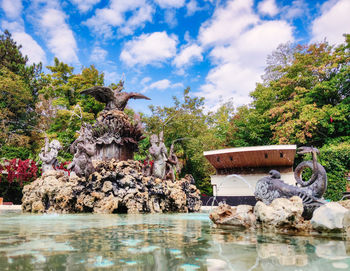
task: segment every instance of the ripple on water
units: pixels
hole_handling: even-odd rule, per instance
[[[184,264],[180,266],[180,270],[189,271],[196,270],[200,269],[200,266],[193,264]]]

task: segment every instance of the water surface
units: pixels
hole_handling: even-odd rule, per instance
[[[326,237],[295,236],[270,234],[252,233],[229,229],[215,229],[205,213],[193,214],[127,215],[96,215],[88,214],[66,215],[34,215],[8,211],[0,213],[0,270],[161,270],[280,270],[328,270],[350,270],[350,241],[343,240],[340,236]]]

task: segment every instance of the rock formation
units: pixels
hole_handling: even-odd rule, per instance
[[[97,86],[83,91],[82,94],[88,94],[94,96],[97,100],[106,104],[105,108],[99,115],[94,126],[84,124],[81,128],[79,137],[71,144],[71,151],[75,156],[68,168],[72,170],[73,175],[67,176],[60,172],[48,170],[37,180],[23,188],[22,210],[26,212],[53,212],[66,213],[83,212],[106,213],[151,213],[174,212],[195,212],[200,210],[201,203],[198,189],[196,188],[193,177],[189,175],[176,181],[173,174],[168,181],[165,177],[167,162],[171,163],[168,176],[176,165],[177,159],[174,153],[169,157],[161,134],[153,143],[149,153],[154,157],[153,175],[151,167],[143,166],[140,162],[131,160],[134,153],[138,148],[138,142],[143,139],[141,123],[136,119],[136,124],[131,123],[128,117],[123,111],[129,99],[150,99],[143,95],[136,93],[121,93],[123,86],[123,82],[119,82],[116,90],[107,87]]]
[[[199,211],[201,204],[199,191],[194,184],[193,178],[189,175],[184,178],[174,182],[155,178],[152,176],[145,176],[142,172],[142,165],[140,162],[131,160],[118,162],[114,160],[98,162],[95,167],[95,171],[88,179],[75,176],[66,176],[62,173],[57,171],[49,171],[32,183],[24,187],[23,192],[22,209],[26,212],[49,212],[66,213],[83,212],[106,213],[151,213],[174,212],[194,212]]]
[[[226,204],[221,205],[210,214],[210,218],[216,225],[223,226],[236,226],[252,229],[261,229],[270,231],[285,232],[309,232],[311,229],[311,225],[309,221],[305,221],[302,216],[303,210],[303,206],[301,198],[295,196],[289,199],[281,198],[275,199],[269,206],[260,201],[255,206],[243,205],[232,207]]]
[[[210,214],[210,218],[215,224],[232,226],[248,228],[254,228],[256,225],[256,218],[253,212],[253,206],[247,205],[241,205],[232,207],[226,204],[222,204]]]
[[[314,229],[324,232],[339,232],[350,227],[350,211],[337,202],[330,202],[315,210],[315,211],[311,220],[311,223]]]

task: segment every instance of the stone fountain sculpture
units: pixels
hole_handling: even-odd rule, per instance
[[[79,137],[74,141],[70,148],[75,157],[69,167],[75,174],[66,175],[62,172],[49,171],[33,182],[23,188],[22,210],[26,212],[47,212],[70,213],[83,212],[106,213],[150,213],[173,212],[192,212],[199,211],[201,204],[199,191],[196,187],[192,175],[186,175],[183,179],[170,180],[166,178],[167,164],[175,162],[174,153],[168,155],[163,140],[163,135],[152,137],[151,143],[150,154],[155,159],[155,166],[152,172],[148,170],[138,161],[133,160],[133,154],[137,149],[139,140],[143,139],[141,122],[132,123],[123,111],[129,99],[150,99],[143,95],[136,93],[121,93],[124,83],[120,82],[116,90],[105,87],[94,87],[83,91],[82,93],[94,96],[97,100],[106,104],[105,108],[99,115],[94,125],[83,125],[79,133]]]
[[[92,136],[96,144],[96,150],[95,155],[91,158],[94,160],[108,160],[113,158],[117,160],[125,160],[133,158],[133,154],[138,148],[138,143],[143,137],[140,123],[132,124],[128,117],[123,111],[125,108],[129,99],[145,99],[150,100],[149,98],[141,94],[133,92],[130,93],[122,92],[123,88],[123,83],[121,80],[115,90],[108,87],[100,86],[95,86],[81,92],[81,94],[85,94],[93,96],[98,101],[106,104],[105,108],[99,115],[94,125],[91,130]]]
[[[57,167],[58,162],[57,158],[59,150],[62,148],[60,142],[57,140],[52,140],[49,144],[49,140],[47,136],[45,138],[45,147],[41,150],[43,151],[39,154],[39,158],[42,162],[42,173],[46,172],[50,170],[55,170],[56,165]]]
[[[327,186],[327,177],[326,172],[323,166],[317,162],[317,155],[319,152],[316,148],[310,147],[300,147],[298,153],[301,154],[312,153],[312,161],[305,161],[299,164],[296,168],[294,174],[298,186],[289,185],[282,181],[280,173],[276,170],[272,170],[269,172],[270,176],[264,177],[257,182],[254,194],[257,200],[263,201],[266,204],[271,204],[272,201],[278,198],[290,198],[294,196],[298,196],[302,199],[305,211],[305,216],[308,217],[312,214],[313,210],[326,202],[322,198],[322,197],[326,190]],[[312,177],[307,181],[302,181],[302,173],[305,168],[310,168],[312,171]]]

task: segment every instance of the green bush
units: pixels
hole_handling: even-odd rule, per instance
[[[32,158],[32,150],[31,150],[28,148],[15,146],[7,145],[3,145],[0,149],[0,158],[12,159],[17,158],[24,160],[27,159]]]
[[[320,150],[319,162],[325,167],[327,173],[328,181],[328,185],[327,190],[325,194],[325,198],[334,201],[340,200],[342,197],[342,193],[346,191],[346,178],[345,174],[350,171],[350,142],[344,142],[336,145],[327,145],[323,146]]]

